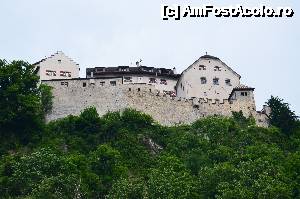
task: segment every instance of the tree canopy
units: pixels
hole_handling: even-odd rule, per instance
[[[299,123],[298,118],[293,111],[291,111],[288,103],[283,102],[283,100],[278,97],[271,96],[271,98],[267,101],[267,105],[271,108],[271,112],[269,116],[269,120],[270,124],[275,126],[281,129],[285,134],[290,135],[294,132],[296,128],[299,128]]]

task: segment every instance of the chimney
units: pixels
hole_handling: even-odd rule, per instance
[[[177,72],[175,66],[173,69],[173,74],[176,74]]]

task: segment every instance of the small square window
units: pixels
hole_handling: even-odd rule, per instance
[[[124,82],[132,82],[132,77],[124,77]]]
[[[241,96],[247,96],[249,94],[246,92],[241,92]]]
[[[149,78],[149,83],[157,83],[156,78]]]
[[[58,63],[61,63],[61,60],[58,60]]]
[[[201,84],[206,84],[207,82],[207,81],[206,77],[201,77],[200,80],[201,80]]]
[[[68,86],[68,82],[61,82],[61,86],[62,85]]]
[[[116,86],[116,81],[110,81],[110,85],[112,86]]]
[[[160,85],[161,84],[167,85],[167,81],[165,79],[161,79],[160,81]]]
[[[103,81],[99,83],[101,84],[99,85],[104,86],[105,84],[105,82]]]
[[[215,66],[214,69],[214,71],[221,71],[221,67],[217,66]]]
[[[213,81],[214,86],[215,85],[219,85],[219,78],[214,78]]]
[[[200,65],[199,68],[199,70],[206,70],[206,66],[202,65]]]
[[[229,86],[232,86],[231,81],[230,79],[225,79],[225,84]]]
[[[86,87],[86,82],[83,82],[83,87]]]

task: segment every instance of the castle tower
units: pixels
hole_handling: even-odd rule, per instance
[[[252,88],[241,84],[235,87],[234,87],[228,98],[229,102],[234,104],[233,109],[233,111],[238,111],[242,110],[245,115],[249,115],[253,112],[256,112],[256,109],[254,97],[254,88]]]
[[[241,76],[219,59],[219,58],[208,55],[202,56],[191,65],[187,69],[182,72],[181,76],[176,85],[177,96],[180,97],[190,99],[195,97],[198,98],[203,98],[216,99],[222,101],[223,99],[227,99],[233,88],[239,85]]]

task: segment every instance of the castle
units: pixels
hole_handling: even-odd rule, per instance
[[[103,116],[106,112],[123,110],[130,107],[146,113],[150,115],[158,122],[164,125],[188,124],[200,118],[212,115],[218,115],[231,116],[232,111],[242,111],[245,116],[253,116],[258,126],[267,126],[268,122],[267,115],[270,111],[265,105],[262,111],[256,111],[254,96],[254,88],[249,87],[241,84],[240,81],[241,76],[223,62],[218,58],[213,56],[207,55],[202,56],[180,74],[177,74],[175,68],[171,69],[142,66],[141,62],[136,62],[136,66],[98,67],[86,69],[86,78],[80,78],[79,75],[80,66],[68,57],[63,52],[59,51],[58,52],[34,64],[36,71],[40,78],[41,82],[53,87],[53,92],[54,98],[52,111],[46,116],[46,120],[49,121],[64,117],[71,114],[77,115],[88,106],[95,106],[99,114]]]

